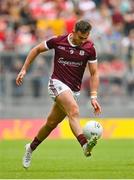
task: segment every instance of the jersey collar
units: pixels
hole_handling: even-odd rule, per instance
[[[73,34],[71,32],[69,35],[68,33],[67,39],[69,43],[72,47],[76,47],[78,45],[74,45],[70,40],[70,36]]]

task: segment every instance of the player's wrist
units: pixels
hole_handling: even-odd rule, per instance
[[[91,101],[93,99],[97,99],[97,91],[91,91],[90,94]]]
[[[97,99],[97,96],[90,96],[91,101],[92,100]]]

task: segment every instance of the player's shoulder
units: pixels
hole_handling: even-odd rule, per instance
[[[83,44],[82,49],[88,53],[92,59],[92,60],[96,59],[96,49],[95,49],[93,41],[89,40],[87,41]]]
[[[66,40],[68,35],[59,35],[57,36],[50,37],[52,38],[50,39],[54,39],[58,42],[64,40]]]
[[[54,36],[50,37],[46,42],[45,40],[46,47],[48,47],[48,49],[53,49],[54,47],[54,49],[59,45],[68,43],[67,42],[67,35],[60,35],[58,36]]]
[[[88,40],[83,44],[82,48],[85,48],[86,50],[90,49],[90,51],[93,47],[94,49],[94,44],[92,40]]]

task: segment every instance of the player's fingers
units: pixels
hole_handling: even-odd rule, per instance
[[[101,113],[100,109],[97,109],[95,110],[96,114],[100,114]]]
[[[97,108],[95,108],[95,112],[94,110],[95,115],[99,115],[101,112],[101,108],[99,104],[97,104]]]
[[[101,113],[97,110],[95,110],[94,113],[96,116],[100,114]]]
[[[100,110],[101,110],[101,107],[97,101],[96,103],[96,108]]]
[[[101,113],[101,106],[99,104],[97,108],[100,113]]]
[[[91,103],[94,109],[94,114],[97,115],[101,113],[101,107],[97,101],[98,100],[92,100]]]
[[[94,104],[94,108],[97,109],[97,106],[95,102]]]
[[[20,80],[16,80],[16,83],[18,86],[21,85],[21,81]]]
[[[96,103],[95,101],[92,101],[92,105],[95,110],[97,108]]]
[[[23,81],[23,76],[21,74],[17,76],[19,77],[16,78],[16,83],[17,85],[21,85]]]

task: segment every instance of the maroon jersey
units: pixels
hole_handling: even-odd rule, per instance
[[[53,79],[57,79],[61,81],[71,88],[72,91],[80,91],[80,90],[82,79],[87,62],[92,63],[96,62],[96,52],[93,44],[91,41],[87,41],[81,45],[80,46],[76,46],[71,43],[69,39],[69,35],[54,37],[46,41],[45,40],[45,44],[46,48],[55,50],[54,63],[54,69],[51,78]]]

